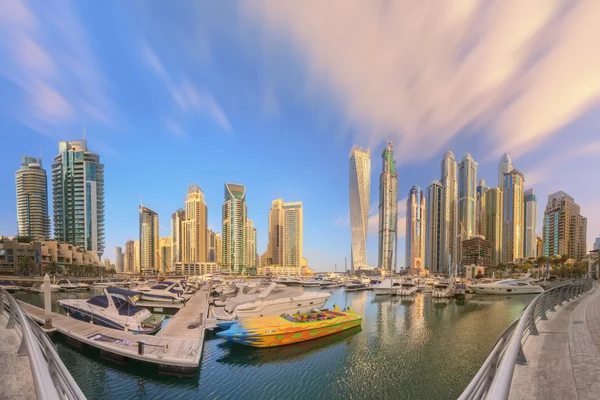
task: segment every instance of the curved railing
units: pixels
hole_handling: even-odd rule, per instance
[[[0,287],[0,312],[7,314],[8,318],[7,329],[16,329],[20,331],[21,343],[17,354],[28,356],[37,398],[39,400],[54,400],[65,399],[84,400],[85,396],[61,360],[53,344],[40,326],[27,315],[12,295]]]
[[[527,363],[522,347],[523,343],[529,335],[539,335],[536,324],[540,320],[546,320],[548,312],[555,311],[555,307],[562,306],[563,302],[568,301],[590,290],[594,284],[589,279],[573,281],[553,287],[534,298],[524,311],[520,315],[503,333],[495,344],[485,362],[459,398],[459,400],[475,400],[479,399],[492,400],[508,400],[515,365]]]

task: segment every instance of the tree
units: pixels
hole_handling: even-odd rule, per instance
[[[108,274],[112,275],[116,274],[116,270],[114,268],[110,268],[107,272],[108,272]]]
[[[33,261],[32,257],[26,256],[21,256],[18,262],[18,267],[19,275],[23,274],[24,275],[30,275],[35,267],[35,263]]]
[[[54,260],[50,262],[46,268],[46,273],[48,273],[50,275],[55,275],[61,272],[61,268]]]
[[[18,243],[31,243],[31,241],[32,241],[30,236],[26,236],[22,235],[24,236],[18,236],[14,239],[16,239]]]

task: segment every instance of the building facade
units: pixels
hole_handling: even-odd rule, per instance
[[[88,150],[86,140],[59,141],[59,154],[55,157],[52,167],[54,216],[54,228],[56,240],[67,242],[90,251],[96,251],[99,257],[103,255],[105,238],[104,225],[104,166],[100,161],[100,156]]]
[[[380,176],[379,197],[379,219],[378,242],[378,267],[390,272],[396,272],[397,268],[397,245],[398,215],[397,211],[398,195],[398,175],[395,162],[392,142],[390,141],[384,150],[382,156],[382,172]]]
[[[159,265],[159,272],[164,273],[170,273],[174,272],[172,266],[172,239],[170,236],[168,237],[159,238],[159,255],[158,259]]]
[[[140,257],[140,272],[145,273],[153,273],[159,271],[159,220],[158,213],[140,204],[139,209],[139,237]]]
[[[524,217],[524,184],[525,180],[523,174],[517,170],[513,168],[512,171],[504,175],[503,198],[503,220],[502,235],[503,263],[511,263],[518,259],[523,258],[525,224]]]
[[[222,265],[226,267],[230,271],[236,273],[241,273],[246,259],[246,246],[247,240],[246,236],[247,232],[246,226],[247,222],[247,210],[245,198],[245,187],[239,184],[225,183],[225,200],[222,207]]]
[[[485,238],[492,243],[492,264],[496,266],[502,263],[502,228],[503,224],[502,220],[503,204],[502,191],[498,188],[489,188],[485,194]]]
[[[600,237],[597,237],[595,240],[595,241],[593,245],[593,250],[600,250]]]
[[[28,156],[23,156],[20,168],[15,172],[16,189],[17,221],[18,235],[28,237],[32,240],[49,240],[50,236],[50,219],[48,215],[48,196],[46,171],[42,167],[42,159]]]
[[[269,225],[268,238],[267,251],[265,259],[266,265],[283,265],[283,246],[284,240],[283,236],[284,226],[284,203],[282,199],[276,199],[272,201],[269,213]]]
[[[129,240],[125,243],[124,266],[124,272],[131,273],[135,272],[135,249],[133,240]]]
[[[476,234],[478,235],[485,236],[485,226],[486,222],[485,213],[485,194],[488,189],[484,179],[480,179],[476,189]]]
[[[216,261],[218,265],[222,265],[222,242],[221,235],[219,232],[215,232],[215,245]]]
[[[498,188],[503,191],[504,185],[504,174],[509,173],[513,170],[513,166],[512,162],[508,153],[504,153],[504,154],[501,158],[498,169]]]
[[[117,273],[123,273],[124,271],[124,255],[122,251],[122,247],[118,246],[117,245],[116,249],[115,270],[116,268]]]
[[[370,185],[371,167],[370,150],[355,146],[353,146],[350,155],[349,182],[349,204],[351,235],[351,274],[361,266],[367,266],[367,244],[368,218],[370,202]]]
[[[587,219],[580,214],[580,206],[575,203],[574,199],[563,191],[559,191],[548,196],[548,202],[544,214],[543,238],[544,246],[544,256],[551,257],[564,254],[571,258],[581,261],[585,256],[587,252],[586,236],[587,234]]]
[[[445,193],[443,238],[446,248],[445,252],[447,260],[443,263],[449,263],[456,264],[460,261],[456,258],[457,230],[457,164],[453,152],[448,150],[441,162],[441,175],[440,184],[444,187]]]
[[[438,274],[447,272],[449,267],[446,254],[447,247],[444,239],[445,225],[445,189],[439,181],[433,181],[426,190],[426,217],[425,266],[429,271]]]
[[[525,226],[524,237],[524,258],[538,258],[537,247],[538,210],[536,195],[533,193],[533,189],[529,189],[524,192],[524,222]]]
[[[476,234],[476,191],[477,169],[478,165],[473,159],[469,153],[466,153],[459,165],[458,215],[459,227],[458,225],[459,234],[463,240],[468,238]]]
[[[208,244],[207,261],[210,262],[216,262],[216,233],[209,229],[208,232]]]
[[[286,202],[284,205],[284,220],[283,243],[283,266],[301,269],[303,258],[303,211],[302,202]]]
[[[42,250],[41,252],[42,243],[38,241],[34,241],[29,243],[21,243],[14,239],[4,239],[0,246],[0,275],[8,275],[12,276],[17,275],[21,276],[23,275],[27,276],[33,274],[39,274],[42,270]],[[28,259],[30,265],[26,268],[23,268],[24,264],[23,259]]]
[[[246,238],[247,242],[246,249],[247,254],[245,260],[244,265],[247,269],[250,268],[255,269],[257,266],[256,257],[257,259],[256,239],[257,233],[256,229],[253,225],[253,221],[247,218],[246,231]]]
[[[176,212],[172,214],[171,219],[171,245],[172,265],[177,262],[182,262],[183,256],[183,235],[185,216],[185,210],[179,207]]]
[[[462,244],[462,266],[468,266],[472,265],[481,266],[488,268],[493,266],[492,254],[493,250],[493,246],[492,242],[479,235],[476,235],[471,238],[464,240]]]
[[[204,194],[198,185],[189,185],[188,192],[185,202],[185,221],[183,222],[182,239],[182,261],[185,263],[198,262],[207,262],[207,257],[208,241],[207,206],[205,200]]]
[[[141,262],[140,257],[141,253],[140,248],[140,241],[135,239],[134,244],[134,271],[131,272],[140,273],[141,269]]]
[[[411,188],[407,199],[406,218],[406,253],[405,268],[410,269],[415,274],[419,275],[421,271],[425,269],[424,261],[425,251],[425,239],[426,209],[425,198],[420,186],[416,185]]]

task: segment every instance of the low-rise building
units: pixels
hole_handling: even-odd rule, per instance
[[[68,243],[60,242],[56,240],[51,240],[49,241],[41,242],[42,256],[42,267],[44,268],[52,261],[56,262],[59,266],[63,267],[67,265],[88,265],[100,267],[103,266],[97,253],[98,252],[84,250],[77,246]]]
[[[269,265],[258,268],[257,274],[263,276],[271,275],[280,276],[300,276],[302,272],[300,268],[293,266]]]
[[[5,236],[0,243],[0,275],[22,275],[39,274],[41,270],[41,243],[37,241],[26,243],[21,243],[15,239],[7,239]],[[23,261],[27,259],[27,263]]]
[[[493,247],[493,243],[482,236],[477,235],[462,241],[462,266],[473,265],[482,266],[487,268],[493,265],[492,253]]]
[[[210,273],[216,273],[220,272],[220,266],[215,262],[175,262],[175,273],[179,275],[188,275],[186,276],[202,275]]]

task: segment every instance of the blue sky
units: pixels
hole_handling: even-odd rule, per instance
[[[0,28],[0,234],[16,234],[14,175],[22,155],[42,155],[48,171],[60,140],[80,139],[85,124],[90,150],[100,153],[105,165],[107,256],[114,260],[114,247],[138,236],[137,206],[141,200],[160,215],[161,236],[169,235],[169,216],[183,204],[188,184],[200,184],[208,202],[210,228],[219,231],[224,181],[244,184],[247,188],[248,213],[258,230],[258,251],[266,248],[268,211],[273,198],[303,202],[305,215],[305,257],[316,270],[341,269],[350,252],[348,217],[348,162],[351,145],[356,144],[372,148],[372,210],[376,210],[380,156],[387,137],[395,142],[400,178],[400,215],[404,215],[404,198],[414,183],[424,188],[439,176],[441,155],[450,148],[460,159],[468,150],[479,164],[479,175],[496,186],[498,158],[507,150],[539,198],[541,212],[548,194],[561,189],[575,197],[588,221],[588,247],[600,232],[599,196],[600,116],[598,111],[600,58],[598,46],[600,6],[591,2],[569,2],[569,6],[507,1],[496,5],[446,2],[434,11],[414,2],[363,2],[342,6],[334,1],[309,7],[301,2],[152,2],[148,1],[58,2],[4,0]],[[368,247],[369,264],[377,263],[376,224],[371,224]],[[399,261],[404,259],[404,238],[399,239]]]

